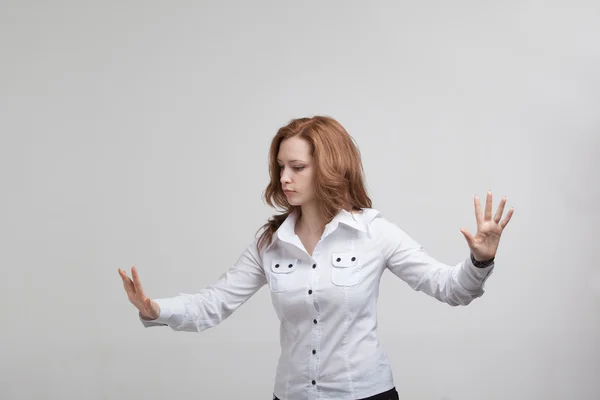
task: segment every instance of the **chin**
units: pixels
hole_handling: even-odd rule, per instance
[[[296,195],[297,196],[293,196],[293,198],[288,198],[288,203],[293,206],[302,206],[303,202],[304,203],[303,199],[297,197],[300,197]]]

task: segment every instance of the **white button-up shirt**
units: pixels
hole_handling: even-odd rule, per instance
[[[214,283],[195,294],[182,294],[176,297],[155,300],[160,306],[160,317],[151,321],[141,320],[146,327],[166,325],[176,331],[202,331],[219,324],[266,284],[270,290],[273,305],[280,321],[280,338],[281,350],[273,393],[282,400],[311,400],[322,399],[355,400],[381,393],[394,387],[391,368],[377,337],[377,303],[380,279],[386,268],[410,286],[452,306],[466,305],[484,293],[483,285],[495,267],[476,268],[469,257],[457,265],[447,265],[431,257],[416,241],[374,209],[363,209],[362,213],[351,213],[343,210],[327,225],[311,257],[295,232],[296,215],[291,213],[276,232],[270,246],[258,252],[255,241],[243,252],[235,264]]]

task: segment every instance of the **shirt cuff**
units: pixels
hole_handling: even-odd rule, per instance
[[[473,292],[480,292],[483,288],[485,282],[492,272],[495,265],[494,261],[488,267],[477,267],[473,264],[470,254],[463,264],[463,267],[460,272],[459,278],[460,284],[467,290]]]

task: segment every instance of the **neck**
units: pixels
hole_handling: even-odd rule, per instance
[[[321,214],[319,209],[314,203],[309,205],[303,205],[301,208],[301,215],[298,221],[298,226],[307,231],[314,234],[319,234],[323,232],[326,222],[324,218]]]

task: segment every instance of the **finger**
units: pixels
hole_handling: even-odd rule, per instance
[[[467,229],[463,228],[461,228],[460,231],[462,233],[466,240],[470,248],[473,246],[474,240],[472,236]]]
[[[143,290],[142,288],[141,281],[138,274],[136,269],[134,265],[132,268],[132,272],[133,282],[135,289],[137,293],[143,294]]]
[[[494,217],[494,222],[499,223],[503,214],[506,202],[506,197],[503,197],[500,202],[499,206],[496,213]]]
[[[492,219],[492,193],[493,192],[489,191],[487,192],[486,201],[485,212],[484,221],[488,221]]]
[[[121,277],[126,291],[133,293],[135,293],[135,289],[133,283],[129,277],[127,275],[125,271],[119,269],[119,273]]]
[[[124,279],[128,278],[127,273],[125,270],[119,268],[118,271],[120,276]]]
[[[148,315],[153,316],[152,301],[150,298],[146,298],[145,302],[144,303],[147,316]]]
[[[144,301],[145,307],[145,314],[151,318],[158,318],[160,314],[158,313],[157,315],[157,313],[153,306],[153,302],[150,298],[146,298],[145,303]]]
[[[504,229],[511,219],[514,212],[514,208],[511,208],[508,212],[505,218],[499,224],[502,229]]]
[[[478,227],[480,226],[482,222],[481,209],[480,201],[478,196],[476,195],[474,198],[474,203],[476,222]]]

